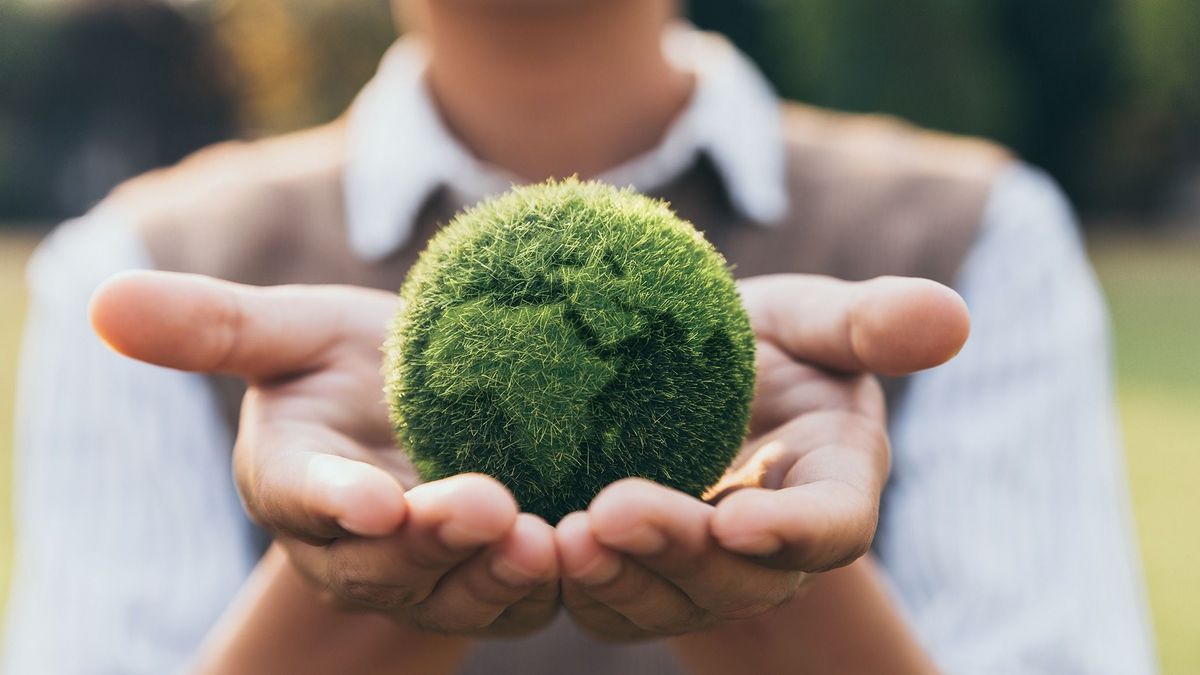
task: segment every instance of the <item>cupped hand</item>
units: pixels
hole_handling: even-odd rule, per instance
[[[756,616],[793,599],[809,575],[848,564],[868,551],[877,526],[880,497],[890,468],[884,399],[874,375],[902,375],[935,366],[953,357],[964,343],[970,326],[965,305],[953,291],[931,281],[888,277],[857,283],[804,275],[780,275],[744,280],[739,286],[757,338],[757,379],[749,436],[729,472],[703,501],[648,481],[632,479],[612,484],[595,498],[587,511],[569,515],[556,527],[564,604],[580,626],[603,639],[625,640],[681,634]]]
[[[551,621],[558,608],[558,575],[553,528],[535,516],[519,513],[512,495],[492,477],[468,474],[420,485],[403,452],[395,447],[382,394],[380,347],[398,299],[392,294],[358,288],[326,286],[255,288],[197,276],[155,272],[132,272],[116,276],[96,291],[90,310],[95,331],[116,351],[140,360],[181,370],[236,375],[248,381],[233,458],[236,483],[249,515],[281,543],[298,569],[341,605],[382,612],[420,628],[450,633],[508,635],[529,632]]]

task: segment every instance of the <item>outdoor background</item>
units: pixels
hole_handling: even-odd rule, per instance
[[[1200,674],[1200,542],[1194,534],[1200,506],[1200,252],[1200,3],[1195,0],[761,0],[694,0],[688,9],[696,23],[726,32],[757,60],[783,94],[834,108],[895,113],[924,125],[997,139],[1058,177],[1082,213],[1094,262],[1110,301],[1114,325],[1120,403],[1135,513],[1164,673]],[[22,270],[25,259],[49,226],[85,210],[122,178],[176,160],[197,147],[223,138],[260,136],[303,127],[337,115],[369,75],[394,33],[385,0],[0,0],[0,606],[11,562],[10,468],[12,397],[23,303]]]

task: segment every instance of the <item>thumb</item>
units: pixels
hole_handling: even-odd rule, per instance
[[[794,358],[819,367],[845,372],[901,375],[939,365],[955,356],[968,338],[970,319],[965,303],[953,290],[930,280],[887,276],[860,282],[850,282],[817,275],[783,274],[749,278],[738,284],[757,337],[772,342]]]

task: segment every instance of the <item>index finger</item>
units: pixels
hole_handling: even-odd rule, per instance
[[[345,339],[380,346],[397,300],[394,294],[352,287],[308,286],[251,287],[197,275],[152,271],[118,273],[95,291],[89,308],[93,328],[114,350],[132,358],[180,370],[229,374],[257,382],[318,368],[332,347]]]
[[[778,345],[795,358],[824,368],[846,372],[868,372],[883,375],[902,375],[940,365],[958,353],[969,334],[969,316],[965,303],[953,290],[930,280],[900,277],[881,277],[867,281],[851,282],[815,275],[782,274],[750,278],[738,284],[756,335]]]

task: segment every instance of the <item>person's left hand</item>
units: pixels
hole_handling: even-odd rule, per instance
[[[880,497],[890,467],[884,399],[875,375],[900,375],[932,367],[951,359],[966,341],[969,323],[965,304],[952,290],[930,281],[892,277],[853,284],[816,276],[782,275],[750,279],[739,284],[757,339],[757,381],[749,436],[729,472],[703,501],[647,480],[629,479],[610,485],[595,498],[587,511],[567,515],[556,528],[564,604],[580,627],[604,639],[625,640],[682,634],[761,614],[792,599],[810,574],[846,565],[867,552],[876,530]]]

